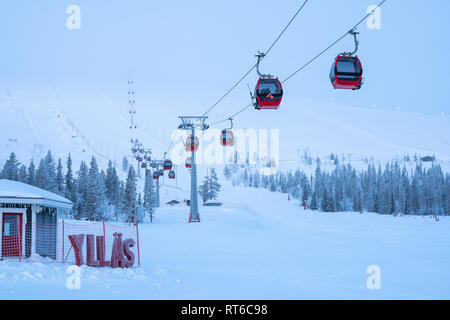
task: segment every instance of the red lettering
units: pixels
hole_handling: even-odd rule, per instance
[[[98,267],[100,266],[100,262],[99,260],[95,260],[95,250],[94,243],[95,235],[90,234],[92,235],[86,235],[86,242],[87,248],[86,246],[87,252],[87,265],[91,267]]]
[[[97,245],[97,258],[100,262],[100,266],[103,267],[109,266],[111,265],[110,261],[105,261],[105,255],[106,257],[105,250],[105,240],[104,236],[98,236],[96,237]]]
[[[111,264],[112,268],[116,268],[119,267],[124,268],[125,266],[125,262],[123,249],[122,240],[122,233],[114,233],[113,248],[112,247]]]
[[[123,249],[126,260],[125,263],[125,267],[129,268],[133,266],[134,265],[135,257],[134,253],[129,249],[135,246],[135,241],[132,239],[127,239],[123,241]]]
[[[105,243],[105,236],[86,235],[86,264],[91,267],[103,267],[110,266],[114,268],[129,268],[133,266],[135,261],[135,257],[134,253],[131,249],[136,245],[135,241],[131,239],[122,240],[122,233],[113,233],[114,237],[111,256],[111,261],[105,261],[106,252]],[[83,233],[78,235],[69,235],[68,237],[74,250],[75,258],[75,262],[77,266],[83,265],[83,245],[85,236]]]
[[[76,263],[77,266],[81,266],[83,263],[83,259],[82,248],[84,240],[84,234],[79,234],[81,235],[71,235],[70,234],[69,239],[74,250]]]

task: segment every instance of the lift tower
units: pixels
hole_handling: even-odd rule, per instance
[[[192,164],[191,171],[191,186],[190,205],[190,209],[189,222],[200,222],[200,218],[198,206],[198,197],[197,178],[197,174],[195,156],[195,150],[191,150],[191,160]],[[210,127],[205,123],[208,117],[204,116],[180,116],[179,118],[182,122],[178,128],[179,129],[188,131],[192,137],[195,137],[195,128],[199,129],[203,131],[208,129]]]
[[[160,207],[160,184],[159,179],[156,180],[155,195],[155,207]],[[163,166],[164,160],[153,160],[153,158],[150,162],[150,166],[153,167],[155,167],[156,171],[159,171]]]

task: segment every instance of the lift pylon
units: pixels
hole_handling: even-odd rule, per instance
[[[191,186],[190,205],[190,209],[189,222],[200,222],[200,216],[198,206],[198,197],[197,178],[197,174],[195,158],[195,150],[191,150]],[[195,135],[195,128],[203,131],[208,129],[210,127],[205,123],[208,117],[204,116],[180,116],[179,118],[182,122],[177,129],[189,131],[192,137],[196,136]]]

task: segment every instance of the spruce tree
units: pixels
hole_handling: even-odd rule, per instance
[[[87,193],[85,198],[85,202],[86,218],[89,220],[95,220],[97,221],[105,218],[106,208],[105,187],[103,178],[99,171],[97,163],[95,157],[92,157],[88,173],[87,188]]]
[[[450,215],[450,174],[446,174],[445,180],[444,184],[445,182],[443,197],[444,211],[445,215]]]
[[[35,182],[36,176],[35,167],[33,159],[31,159],[30,162],[28,169],[27,179],[27,183],[31,185],[35,185],[36,181]]]
[[[124,201],[125,197],[125,185],[123,181],[119,181],[119,183],[116,195],[116,201],[115,205],[116,215],[116,220],[120,220],[119,219],[123,212]]]
[[[3,169],[0,176],[1,179],[6,179],[10,180],[17,181],[19,177],[19,165],[20,165],[14,152],[13,151],[10,155],[9,159],[5,162]]]
[[[146,213],[148,213],[151,221],[152,223],[153,215],[153,210],[155,198],[155,188],[152,175],[146,175],[145,179],[144,192],[143,206]]]
[[[37,168],[36,174],[36,178],[35,185],[40,188],[45,189],[46,189],[48,178],[47,174],[46,165],[44,159],[41,159],[39,163],[38,170]]]
[[[129,171],[128,170],[129,164],[128,160],[126,156],[124,156],[122,160],[122,170],[125,172]]]
[[[85,202],[86,204],[86,201],[88,192],[88,168],[85,162],[83,161],[82,161],[79,168],[78,173],[77,184],[78,194],[77,205],[76,203],[77,212],[76,219],[80,220],[81,219],[87,218]]]
[[[231,178],[232,174],[230,167],[227,164],[224,169],[223,173],[226,179],[229,180]]]
[[[206,176],[203,181],[203,182],[199,187],[199,193],[202,199],[203,203],[204,203],[209,200],[210,180],[208,177],[209,176]]]
[[[18,176],[18,181],[23,183],[27,183],[28,178],[27,175],[27,169],[25,165],[21,165],[19,169]]]
[[[312,195],[310,206],[311,210],[318,210],[318,196],[316,191],[314,191]]]
[[[268,189],[272,192],[276,192],[277,190],[275,180],[275,178],[272,174],[269,179],[270,189]]]
[[[66,198],[67,198],[74,202],[76,200],[74,199],[75,193],[73,192],[74,184],[74,180],[72,168],[72,161],[70,153],[69,153],[66,164],[67,169],[65,177],[65,184]]]
[[[221,189],[221,185],[219,184],[218,179],[216,172],[214,168],[211,168],[210,171],[210,178],[209,189],[210,187],[209,198],[212,200],[216,200]]]
[[[66,193],[64,177],[61,158],[59,158],[58,161],[56,176],[56,178],[57,194],[58,194],[62,196],[65,196]]]
[[[108,167],[106,171],[105,181],[106,195],[107,198],[110,205],[116,205],[117,203],[117,197],[119,185],[119,178],[117,174],[117,172],[111,161],[108,162]]]
[[[302,199],[301,197],[303,207],[307,206],[307,203],[310,196],[310,188],[309,183],[307,177],[303,174],[301,178],[300,179],[300,184]]]
[[[46,184],[43,188],[47,190],[56,193],[58,193],[57,183],[56,182],[56,165],[50,150],[49,150],[45,158],[44,159],[44,167],[46,179]]]
[[[134,222],[134,218],[137,213],[137,204],[136,197],[137,199],[136,180],[136,174],[133,166],[129,166],[129,169],[127,178],[125,188],[123,203],[123,210],[125,222],[132,223]]]

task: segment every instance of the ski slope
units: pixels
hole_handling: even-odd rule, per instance
[[[450,220],[444,216],[439,223],[428,217],[398,217],[353,213],[327,214],[302,210],[295,201],[288,202],[286,195],[271,193],[266,190],[236,187],[224,182],[221,197],[225,203],[221,208],[200,208],[202,223],[187,225],[188,207],[157,208],[154,223],[140,225],[141,266],[130,269],[100,269],[83,266],[81,270],[81,290],[66,289],[66,264],[35,264],[0,262],[0,299],[7,299],[272,299],[449,299],[450,237]],[[368,290],[366,284],[369,275],[365,272],[370,265],[378,265],[381,270],[381,290]]]

